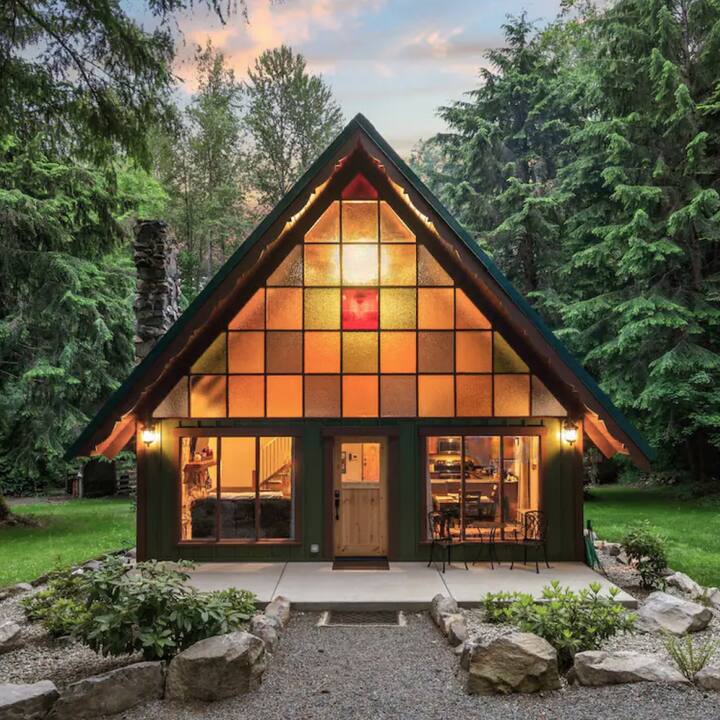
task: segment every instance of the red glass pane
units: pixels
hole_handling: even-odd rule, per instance
[[[345,289],[342,293],[342,327],[346,330],[374,330],[378,328],[378,289]]]
[[[342,199],[377,199],[378,195],[377,191],[361,173],[358,173],[348,185],[342,190]]]

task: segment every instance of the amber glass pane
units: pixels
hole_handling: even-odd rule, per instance
[[[194,540],[217,541],[217,512],[218,470],[217,466],[218,450],[218,439],[214,437],[181,437],[180,442],[180,474],[179,481],[181,490],[180,529],[181,540]]]
[[[418,379],[419,405],[419,415],[425,417],[449,417],[454,415],[454,384],[452,375],[419,375]]]
[[[378,377],[373,375],[364,376],[360,375],[346,375],[342,377],[343,389],[343,417],[378,417]]]
[[[380,325],[382,329],[416,329],[416,289],[386,289],[380,290],[381,309]]]
[[[494,347],[493,351],[494,355],[494,372],[499,373],[528,372],[528,367],[507,342],[498,332],[494,332]]]
[[[403,331],[380,332],[380,372],[385,373],[416,373],[416,333]]]
[[[336,330],[340,328],[340,289],[305,289],[305,329],[321,329]]]
[[[398,375],[396,376],[381,376],[381,415],[385,417],[415,417],[417,413],[416,392],[416,375]]]
[[[343,334],[343,372],[352,373],[377,372],[378,364],[378,332],[349,332]]]
[[[316,286],[339,285],[340,281],[340,245],[308,245],[304,247],[305,257],[305,286]]]
[[[191,366],[191,372],[199,374],[204,373],[225,373],[227,369],[226,342],[226,334],[221,332],[196,362]]]
[[[456,372],[492,372],[492,333],[487,331],[461,331],[456,333]]]
[[[256,540],[256,504],[255,500],[256,482],[256,447],[257,439],[253,437],[222,437],[221,442],[221,451],[220,456],[221,496],[218,516],[220,520],[220,539],[233,539]]]
[[[414,245],[389,245],[381,247],[381,285],[416,285],[416,249]]]
[[[229,324],[230,329],[246,330],[257,329],[263,329],[265,326],[265,291],[264,288],[256,291],[249,301],[243,307]]]
[[[264,361],[265,353],[263,332],[229,332],[228,337],[228,367],[230,373],[260,373],[264,371]]]
[[[378,195],[377,191],[362,173],[358,173],[345,187],[342,191],[341,197],[345,200],[377,199]]]
[[[415,236],[390,206],[383,200],[380,205],[380,238],[382,243],[405,242],[415,242]]]
[[[270,276],[266,283],[271,286],[302,286],[303,282],[303,266],[302,247],[298,245],[292,249],[288,255]]]
[[[267,417],[300,417],[302,413],[302,375],[286,375],[284,376],[267,376]]]
[[[491,324],[483,314],[477,307],[468,297],[464,291],[456,288],[456,327],[459,329],[491,329]]]
[[[346,330],[373,330],[378,328],[378,289],[344,289],[342,293],[342,327]]]
[[[318,375],[305,377],[305,417],[340,417],[340,375]]]
[[[191,377],[191,417],[200,418],[226,417],[226,375],[201,375]]]
[[[288,329],[293,330],[302,328],[302,288],[267,288],[267,328],[272,329]]]
[[[531,414],[534,416],[565,416],[567,413],[565,409],[542,382],[536,376],[532,376],[531,380],[532,394],[532,403]]]
[[[453,290],[449,288],[419,288],[418,293],[418,328],[423,329],[452,329],[454,324],[453,299]]]
[[[153,413],[153,417],[163,418],[174,417],[186,417],[189,415],[188,404],[189,399],[188,394],[188,377],[184,376],[157,407]]]
[[[418,332],[418,372],[424,373],[439,372],[451,373],[454,369],[453,342],[453,333],[449,331],[442,332]]]
[[[261,375],[239,375],[237,376],[229,376],[228,381],[229,417],[264,417],[264,388],[265,378]]]
[[[311,243],[339,242],[339,202],[335,201],[329,206],[306,234],[304,242]]]
[[[342,201],[342,242],[347,243],[373,243],[378,241],[378,203],[374,201]]]
[[[418,248],[418,284],[424,286],[447,286],[453,284],[453,280],[435,259],[425,246],[420,245]]]
[[[306,332],[304,336],[305,373],[340,373],[340,332]]]
[[[302,332],[268,332],[267,337],[266,364],[268,373],[276,373],[289,374],[302,372]]]
[[[492,415],[492,375],[458,375],[456,379],[457,407],[457,416],[463,416],[488,417]]]
[[[503,417],[528,416],[530,412],[530,375],[494,375],[494,415]]]
[[[378,285],[378,245],[348,245],[342,247],[342,276],[344,285]]]

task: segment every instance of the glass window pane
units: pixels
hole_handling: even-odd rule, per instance
[[[423,329],[452,329],[454,324],[453,290],[449,288],[419,288],[418,293],[418,328]]]
[[[306,234],[305,239],[305,243],[335,243],[339,242],[339,202],[335,201],[329,206]]]
[[[340,332],[306,332],[304,336],[305,368],[305,373],[340,373]]]
[[[390,206],[383,200],[380,205],[380,238],[382,243],[405,242],[415,242],[415,236]]]
[[[343,373],[354,373],[377,372],[378,366],[378,334],[374,332],[348,332],[343,334]]]
[[[416,373],[416,333],[404,331],[380,332],[380,369],[382,373]]]
[[[453,344],[453,331],[445,332],[418,332],[418,372],[425,373],[440,372],[451,373],[454,369]]]
[[[191,377],[191,417],[198,418],[226,417],[226,375],[201,375]]]
[[[180,523],[182,540],[216,540],[217,531],[216,520],[218,479],[217,466],[217,437],[182,437],[180,442],[181,494],[181,516]]]
[[[454,377],[450,375],[419,375],[418,394],[419,415],[423,417],[450,417],[454,415]]]
[[[381,247],[381,285],[409,285],[414,286],[416,282],[416,249],[414,245],[389,245]]]
[[[302,288],[267,288],[267,328],[272,329],[302,329]]]
[[[292,249],[288,255],[270,276],[266,283],[271,286],[302,286],[303,282],[303,268],[302,247],[299,245]]]
[[[378,376],[371,376],[345,375],[342,380],[343,386],[343,417],[378,417]]]
[[[398,375],[386,376],[382,375],[381,380],[381,415],[385,417],[415,417],[417,413],[416,390],[416,375]]]
[[[425,246],[421,245],[418,248],[418,284],[424,286],[449,286],[453,285],[453,281],[450,276],[435,259]]]
[[[340,289],[305,289],[305,329],[319,329],[338,330],[340,326]]]
[[[457,415],[465,417],[492,417],[492,375],[457,375],[456,380],[457,406]]]
[[[340,375],[335,375],[305,376],[305,417],[340,417]]]
[[[261,329],[265,328],[265,289],[263,288],[256,291],[249,301],[243,307],[229,324],[230,329],[244,330]]]
[[[305,286],[332,286],[340,284],[340,245],[308,245],[304,247],[305,255]]]
[[[153,413],[153,417],[162,418],[179,417],[177,418],[188,417],[189,411],[188,377],[184,376],[156,408]]]
[[[342,327],[346,330],[375,330],[378,326],[378,289],[372,289],[365,290],[359,289],[343,289],[342,294]]]
[[[456,327],[459,329],[491,329],[491,324],[483,314],[461,289],[456,289]]]
[[[264,417],[264,410],[265,400],[264,396],[265,384],[265,378],[261,375],[235,375],[228,378],[228,388],[229,416],[234,418],[247,417],[259,418]]]
[[[262,437],[257,439],[259,444],[259,500],[260,504],[259,533],[260,538],[290,539],[294,537],[294,478],[293,455],[293,437]]]
[[[264,371],[264,363],[265,351],[264,342],[265,332],[229,332],[228,337],[228,368],[230,373],[260,373]]]
[[[434,530],[436,534],[443,531],[448,532],[454,537],[459,538],[461,533],[460,524],[461,480],[461,437],[428,437],[426,447],[427,465],[426,486],[428,491],[427,504],[428,510],[437,513],[431,520],[433,527],[428,527],[428,537],[430,537],[430,530]]]
[[[267,417],[302,417],[302,410],[303,388],[301,375],[285,375],[283,376],[267,376]]]
[[[493,349],[494,361],[494,372],[499,373],[514,373],[512,372],[524,373],[528,372],[528,367],[502,336],[498,332],[494,332],[494,345]]]
[[[521,436],[517,437],[505,436],[503,440],[503,455],[504,467],[503,496],[504,522],[515,523],[522,528],[525,514],[539,509],[540,488],[539,477],[539,438],[535,436]]]
[[[256,437],[222,437],[221,442],[221,461],[220,538],[231,539],[255,539],[255,512],[256,500],[255,496],[256,460]]]
[[[226,334],[221,332],[195,363],[191,366],[191,372],[199,374],[204,373],[225,373],[227,369],[226,344]]]
[[[394,289],[384,288],[380,290],[381,306],[381,315],[380,320],[382,329],[416,329],[416,289]]]
[[[344,285],[378,285],[378,245],[348,245],[342,247],[342,276]]]
[[[554,416],[563,417],[567,415],[566,410],[542,382],[539,378],[533,375],[531,379],[532,395],[532,409],[531,414],[534,416]]]
[[[379,483],[381,479],[381,444],[377,442],[342,442],[340,447],[342,460],[341,465],[341,483],[350,484]]]
[[[456,333],[456,372],[492,372],[492,333],[485,331],[462,331]]]
[[[302,346],[302,332],[297,331],[293,332],[267,332],[267,373],[273,373],[289,374],[302,372],[303,351]]]
[[[341,196],[344,199],[352,200],[373,199],[377,199],[378,195],[377,191],[362,173],[358,173],[345,187],[342,191]]]
[[[494,375],[494,415],[501,417],[524,417],[530,415],[529,375]]]
[[[464,501],[465,537],[469,540],[476,539],[487,528],[501,521],[500,438],[496,436],[466,436],[465,441],[465,490]]]
[[[342,242],[347,243],[376,243],[378,239],[378,201],[342,201]]]

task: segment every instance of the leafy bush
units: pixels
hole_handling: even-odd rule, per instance
[[[668,634],[665,641],[665,646],[668,653],[680,671],[689,681],[694,682],[695,675],[706,666],[718,649],[718,644],[712,638],[701,641],[696,645],[691,637],[687,636],[682,640]]]
[[[84,580],[81,574],[73,574],[69,572],[58,572],[51,575],[46,588],[20,601],[26,617],[30,622],[40,622],[51,637],[57,637],[72,635],[79,623],[84,619],[85,607],[85,601]]]
[[[667,557],[664,539],[646,523],[633,527],[623,538],[622,543],[629,560],[634,563],[641,577],[641,583],[644,588],[652,589],[664,584],[662,572],[667,567]]]
[[[620,632],[633,632],[635,617],[614,600],[619,590],[615,588],[610,589],[609,596],[601,594],[601,584],[592,582],[588,587],[577,592],[560,586],[559,582],[554,581],[543,589],[542,601],[538,602],[530,594],[505,592],[485,595],[484,605],[489,622],[513,624],[524,632],[530,632],[545,638],[557,651],[560,668],[570,667],[576,652],[599,649],[602,641]]]

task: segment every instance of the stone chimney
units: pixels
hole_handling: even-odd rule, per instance
[[[135,342],[137,362],[141,361],[150,351],[157,341],[170,327],[179,315],[178,303],[180,282],[177,262],[178,248],[177,241],[166,221],[138,220],[135,227],[134,252],[134,261],[137,273],[135,302],[136,330]]]

